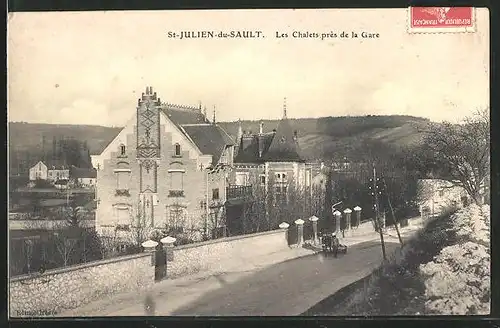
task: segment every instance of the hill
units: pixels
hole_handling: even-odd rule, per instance
[[[428,123],[427,119],[409,116],[369,116],[335,117],[312,118],[290,119],[292,128],[298,132],[299,140],[303,154],[309,159],[330,159],[342,157],[355,158],[357,152],[367,140],[377,141],[391,146],[404,146],[419,141],[421,135],[418,131],[418,127]],[[52,139],[70,138],[85,142],[91,154],[99,154],[106,146],[120,131],[121,127],[110,127],[86,125],[37,124],[31,123],[9,122],[9,137],[10,167],[17,166],[16,160],[29,157],[33,159],[40,157],[42,150],[46,151],[52,147]],[[238,122],[220,122],[221,126],[235,139],[238,131]],[[241,121],[242,127],[245,131],[259,132],[259,121]],[[264,131],[271,131],[277,127],[279,120],[264,120]],[[45,146],[42,146],[42,140],[45,140]]]
[[[52,148],[52,139],[71,138],[81,141],[86,141],[91,154],[99,153],[120,131],[122,127],[106,127],[94,125],[74,125],[26,123],[22,122],[9,122],[9,146],[17,151],[33,150],[42,148],[42,141],[45,136],[45,148]]]
[[[309,159],[332,159],[342,157],[355,158],[357,150],[361,149],[366,140],[378,142],[391,146],[399,147],[413,144],[419,142],[422,135],[418,128],[425,125],[430,120],[422,118],[409,116],[379,116],[369,115],[367,116],[333,117],[294,119],[290,119],[291,127],[298,132],[299,142],[303,155]],[[232,136],[236,137],[238,129],[238,122],[220,122],[221,126]],[[250,131],[254,133],[259,131],[259,121],[241,121],[243,131]],[[264,120],[264,131],[271,131],[277,127],[279,120]]]

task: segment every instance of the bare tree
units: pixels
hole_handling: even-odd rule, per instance
[[[425,143],[430,150],[434,152],[435,157],[447,166],[447,170],[448,176],[444,178],[456,185],[463,187],[476,204],[480,204],[482,200],[482,187],[490,172],[490,123],[488,110],[480,110],[472,116],[465,119],[463,123],[459,124],[454,124],[447,122],[439,124],[431,124],[424,139]]]
[[[145,215],[139,211],[136,214],[131,216],[130,234],[129,235],[132,242],[135,246],[141,246],[142,243],[150,238],[154,229],[151,223],[147,219]]]
[[[61,257],[62,262],[63,266],[67,266],[75,250],[75,247],[78,241],[81,236],[81,232],[79,227],[69,226],[71,227],[66,226],[65,223],[54,223],[54,227],[57,232],[54,233],[54,241],[57,251]]]

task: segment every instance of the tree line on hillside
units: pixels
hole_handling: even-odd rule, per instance
[[[11,175],[26,175],[31,167],[39,161],[46,163],[56,163],[60,165],[65,165],[69,167],[73,165],[77,167],[86,168],[91,168],[92,166],[89,149],[86,141],[82,141],[72,138],[66,138],[62,137],[58,139],[55,136],[50,143],[46,138],[42,138],[41,144],[34,148],[29,150],[20,150],[13,147],[9,148],[9,167],[11,171]]]

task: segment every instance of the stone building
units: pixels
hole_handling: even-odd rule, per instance
[[[191,232],[199,239],[203,233],[211,233],[214,229],[224,225],[223,216],[227,179],[233,160],[234,142],[214,120],[210,122],[200,108],[163,103],[151,87],[147,87],[146,91],[138,101],[136,113],[119,133],[93,162],[97,167],[97,192],[96,230],[103,235],[125,236],[138,225],[138,217],[149,226],[170,231],[174,230],[180,233]]]
[[[50,160],[45,162],[41,160],[31,167],[29,171],[29,175],[30,181],[41,180],[47,180],[50,182],[54,183],[60,180],[65,180],[69,179],[70,171],[69,166],[65,165],[63,161],[55,160]]]
[[[235,222],[234,227],[238,226],[237,221],[241,220],[247,202],[253,201],[253,196],[248,196],[259,188],[260,193],[264,190],[265,195],[272,194],[273,202],[287,203],[291,191],[302,192],[306,202],[311,202],[312,197],[313,185],[323,190],[326,183],[326,177],[322,163],[318,162],[308,162],[301,154],[297,131],[293,130],[286,112],[286,105],[284,105],[283,116],[276,128],[271,131],[265,131],[262,120],[259,126],[259,132],[255,134],[244,132],[240,123],[236,144],[237,142],[234,161],[234,169],[230,177],[231,185],[228,191],[230,197],[227,206],[227,221]]]

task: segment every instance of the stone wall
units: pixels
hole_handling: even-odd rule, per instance
[[[123,292],[146,289],[154,283],[154,268],[152,264],[151,254],[143,253],[138,254],[58,269],[48,271],[42,275],[36,276],[27,275],[11,278],[9,298],[10,315],[14,317],[38,316],[50,316],[67,309],[73,309],[103,297]]]
[[[251,261],[258,261],[261,257],[284,250],[289,249],[286,237],[286,231],[282,230],[265,232],[241,236],[224,238],[190,245],[186,245],[175,247],[174,254],[174,260],[167,263],[167,276],[171,278],[203,271],[218,272],[222,272],[234,269],[242,266]]]
[[[48,271],[40,276],[21,276],[10,279],[10,313],[12,317],[27,316],[51,316],[66,310],[77,308],[98,299],[112,296],[119,293],[146,290],[154,284],[154,276],[155,270],[150,252],[127,256]],[[241,268],[249,264],[258,264],[269,255],[289,250],[285,230],[276,230],[248,235],[224,238],[193,244],[174,247],[174,260],[167,263],[167,278],[174,278],[200,272],[212,273],[229,271]]]

